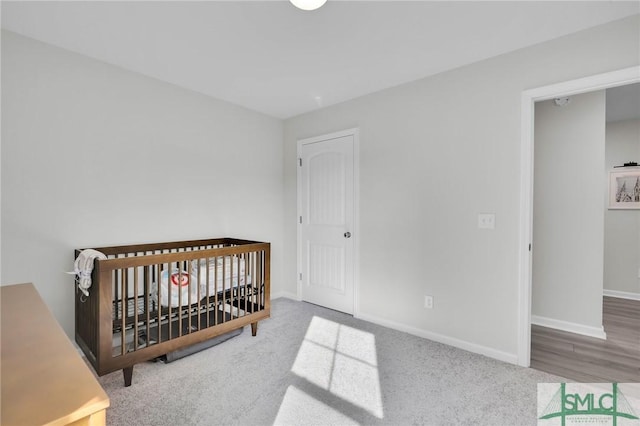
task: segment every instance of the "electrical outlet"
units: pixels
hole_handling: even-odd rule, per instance
[[[495,214],[493,213],[482,213],[478,215],[478,228],[481,229],[491,229],[491,230],[495,228]]]
[[[433,307],[433,296],[431,296],[427,295],[426,297],[425,295],[425,308],[430,309],[434,308]]]

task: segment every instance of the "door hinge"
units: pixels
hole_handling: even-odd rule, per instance
[[[300,216],[299,219],[299,223],[302,224],[302,216]]]
[[[532,248],[532,244],[530,243],[529,242],[529,247],[528,248],[531,253]]]
[[[302,164],[302,158],[299,158],[299,165],[301,168]]]
[[[300,273],[299,276],[299,280],[302,281],[302,273]]]

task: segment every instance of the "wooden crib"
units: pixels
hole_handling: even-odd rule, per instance
[[[88,297],[76,288],[75,305],[75,339],[99,376],[122,369],[126,386],[131,386],[134,365],[233,331],[250,324],[255,337],[258,321],[270,317],[270,243],[229,238],[94,248],[107,256],[105,260],[95,260]],[[75,250],[76,259],[82,250]]]

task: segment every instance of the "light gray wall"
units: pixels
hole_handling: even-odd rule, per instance
[[[632,66],[639,64],[638,16],[626,19],[390,89],[290,119],[285,122],[285,258],[296,259],[296,140],[354,127],[361,130],[360,171],[360,254],[359,311],[365,315],[504,353],[514,359],[517,352],[518,294],[518,251],[520,187],[520,103],[523,90]],[[295,294],[296,290],[296,264],[291,262],[285,265],[283,290]],[[490,231],[477,229],[477,214],[483,212],[496,212],[496,230]],[[426,294],[434,295],[434,309],[423,308]]]
[[[73,267],[73,249],[95,246],[229,236],[272,242],[272,281],[277,287],[282,270],[282,196],[283,126],[281,121],[35,41],[2,31],[2,285],[33,281],[49,307],[69,335],[73,335],[73,278],[63,273]]]
[[[604,282],[604,289],[618,291],[640,295],[640,210],[608,210],[608,198],[605,193],[605,225]],[[606,127],[606,170],[611,171],[614,167],[631,161],[640,162],[640,120],[636,119],[609,123]]]
[[[605,147],[605,90],[570,97],[570,103],[564,106],[556,106],[553,100],[535,103],[533,248],[532,314],[546,319],[559,320],[602,329],[602,297],[603,289],[604,215],[602,207],[602,195],[606,187],[604,179]]]

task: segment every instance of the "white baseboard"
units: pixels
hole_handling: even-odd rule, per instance
[[[621,291],[611,290],[604,289],[603,292],[604,296],[619,298],[632,300],[636,300],[640,301],[640,293],[625,292]]]
[[[531,323],[537,325],[545,327],[552,328],[573,333],[606,340],[606,334],[602,326],[598,327],[589,326],[560,320],[532,315],[531,318]]]
[[[358,313],[355,317],[376,324],[423,338],[441,343],[471,352],[479,354],[508,363],[517,365],[518,358],[517,354],[513,354],[459,339],[424,330],[403,324],[388,320],[379,318],[371,315]]]
[[[271,299],[286,298],[298,301],[300,300],[295,293],[285,291],[281,291],[281,292],[272,293],[271,295]]]

